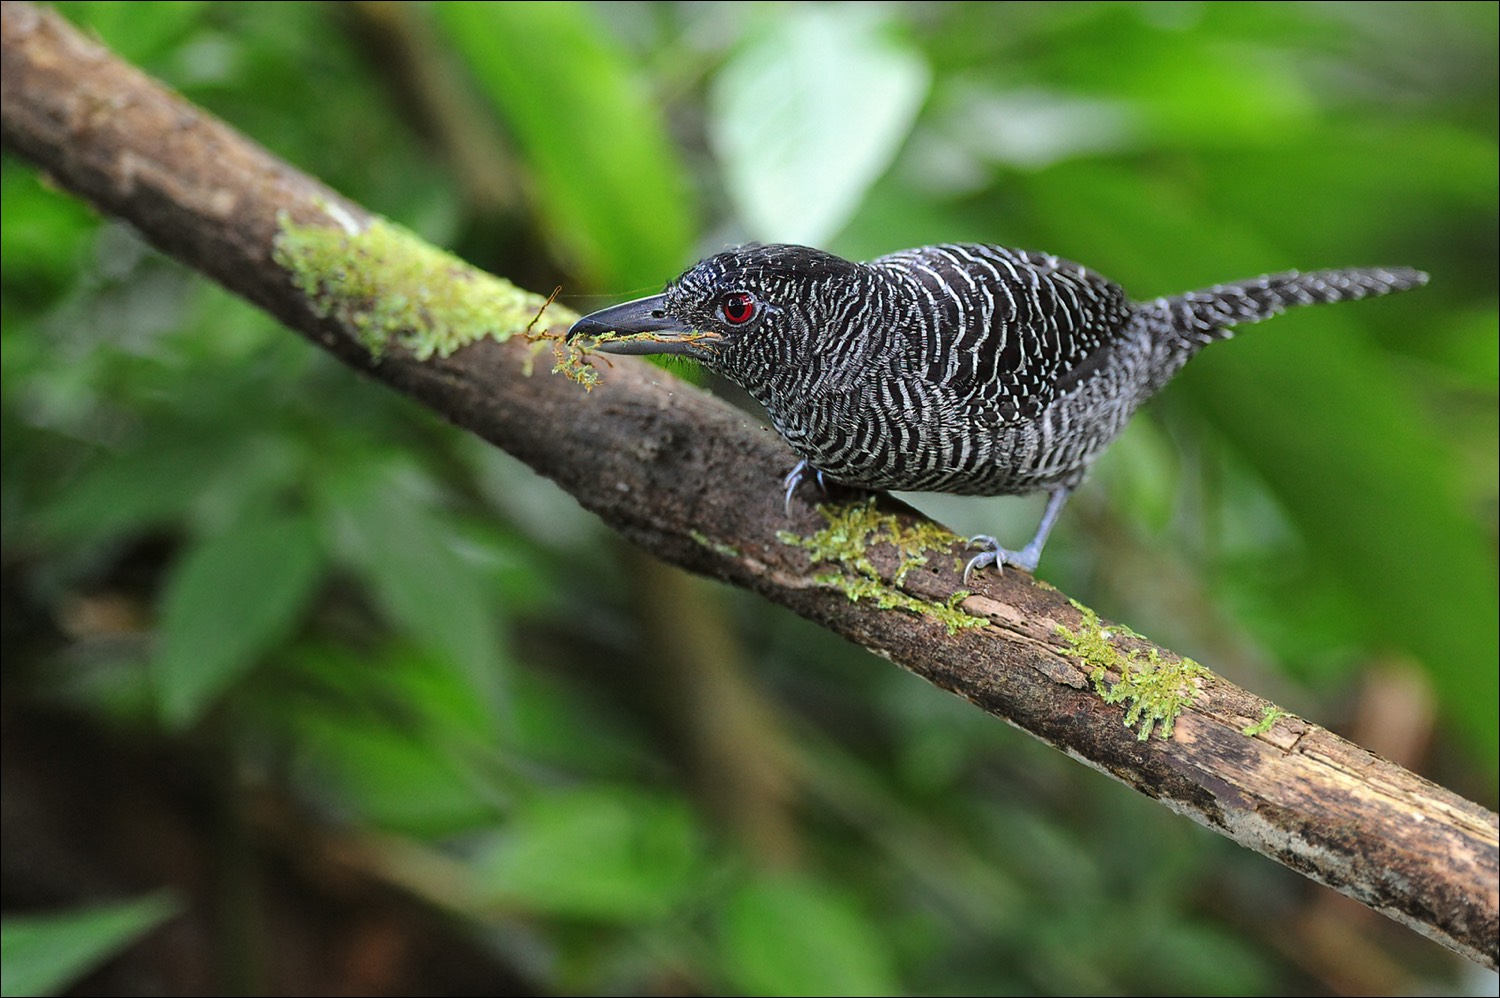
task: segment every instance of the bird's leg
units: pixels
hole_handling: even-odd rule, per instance
[[[829,494],[823,471],[811,467],[806,459],[800,461],[785,477],[783,483],[785,490],[785,513],[790,516],[792,499],[797,487],[811,474],[825,497]]]
[[[964,571],[964,580],[967,585],[973,571],[994,565],[1003,570],[1003,566],[1008,565],[1033,574],[1047,539],[1062,509],[1072,492],[1072,488],[1060,488],[1051,492],[1048,503],[1033,538],[1024,548],[1017,552],[1010,551],[1002,547],[996,539],[987,535],[979,535],[968,540],[970,545],[984,545],[987,549],[969,561]]]

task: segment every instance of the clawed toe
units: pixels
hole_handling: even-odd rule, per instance
[[[784,495],[784,509],[787,516],[791,516],[791,506],[793,497],[806,472],[808,465],[807,460],[800,460],[783,479]]]
[[[982,552],[971,559],[967,564],[963,573],[963,581],[965,585],[969,584],[972,573],[995,564],[998,570],[1003,574],[1003,569],[1000,558],[996,551],[991,550]]]
[[[968,562],[964,570],[963,577],[964,584],[968,584],[974,572],[992,566],[1002,575],[1005,565],[1010,563],[1013,553],[1002,547],[994,537],[987,535],[977,535],[968,539],[967,544],[972,547],[979,546],[986,548]]]
[[[787,516],[791,516],[791,505],[796,489],[809,475],[813,477],[819,489],[826,498],[828,491],[827,483],[822,471],[811,467],[808,461],[802,460],[782,479],[785,490],[784,507]]]
[[[1005,549],[994,537],[987,535],[976,535],[968,540],[969,546],[981,546],[986,548],[968,562],[963,573],[964,584],[968,584],[973,572],[993,566],[1002,574],[1005,566],[1017,568],[1029,573],[1034,573],[1041,552],[1030,546],[1018,552]]]

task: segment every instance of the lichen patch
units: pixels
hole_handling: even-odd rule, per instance
[[[1098,695],[1107,703],[1128,703],[1123,724],[1133,728],[1139,724],[1138,739],[1145,742],[1155,730],[1163,740],[1171,738],[1176,718],[1196,698],[1198,691],[1196,680],[1207,675],[1207,669],[1190,659],[1166,661],[1153,646],[1143,658],[1139,650],[1124,651],[1113,643],[1117,636],[1140,637],[1124,627],[1116,631],[1106,630],[1093,610],[1074,601],[1073,605],[1083,614],[1082,626],[1076,633],[1059,624],[1056,631],[1069,646],[1069,651],[1089,669],[1089,676]],[[1107,675],[1112,672],[1120,677],[1111,683]]]
[[[398,347],[420,360],[447,356],[486,336],[500,342],[525,332],[532,323],[545,328],[571,325],[576,315],[429,244],[412,232],[382,219],[374,219],[361,230],[356,226],[300,225],[283,214],[272,254],[321,316],[336,318],[376,359]]]
[[[863,502],[843,505],[823,504],[817,508],[828,525],[808,537],[785,531],[777,533],[781,542],[807,550],[810,560],[841,566],[839,571],[822,573],[814,578],[819,585],[840,590],[853,602],[870,599],[881,609],[900,609],[939,621],[951,635],[961,629],[987,626],[988,620],[961,611],[959,604],[971,594],[965,590],[956,591],[946,602],[919,598],[901,588],[909,572],[928,563],[930,553],[947,554],[957,537],[931,521],[908,524],[895,515],[879,511],[873,497]],[[868,556],[879,545],[891,545],[900,559],[890,582],[885,581]]]

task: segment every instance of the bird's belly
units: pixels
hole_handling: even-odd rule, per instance
[[[897,409],[869,404],[862,396],[817,400],[773,414],[773,424],[799,455],[836,482],[871,490],[951,493],[969,495],[1007,495],[1077,486],[1092,462],[1125,425],[1133,405],[1118,412],[1101,410],[1096,401],[1066,395],[1032,419],[1005,423],[972,407],[950,406]]]

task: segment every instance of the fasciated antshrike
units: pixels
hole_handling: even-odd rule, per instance
[[[1145,402],[1206,344],[1230,337],[1234,326],[1268,318],[1292,306],[1353,300],[1419,287],[1428,276],[1408,268],[1347,269],[1278,274],[1139,303],[1130,302],[1118,286],[1084,267],[1046,254],[978,244],[945,244],[905,250],[860,264],[802,245],[751,245],[708,257],[667,285],[664,293],[595,312],[575,323],[568,336],[593,336],[602,352],[688,355],[741,386],[764,407],[774,426],[802,459],[785,479],[787,504],[805,476],[864,489],[994,495],[1047,491],[1051,498],[1033,539],[1019,551],[1004,550],[992,537],[975,538],[987,548],[970,562],[964,574],[989,565],[1009,565],[1033,572],[1061,508],[1093,462]]]

